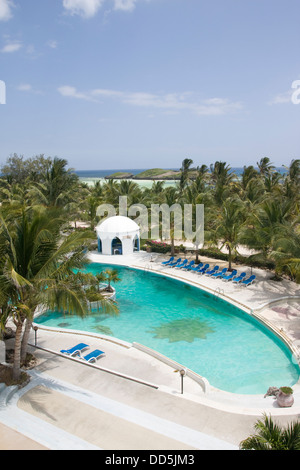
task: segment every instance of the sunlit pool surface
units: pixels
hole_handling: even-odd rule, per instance
[[[73,315],[64,315],[58,312],[49,311],[36,319],[36,323],[47,326],[88,331],[108,335],[129,342],[136,342],[149,347],[176,361],[197,373],[207,378],[211,385],[229,392],[245,394],[264,394],[270,386],[292,386],[298,381],[300,372],[298,364],[294,363],[291,352],[279,338],[256,320],[234,306],[195,287],[154,273],[122,267],[91,263],[87,268],[88,272],[96,273],[108,268],[113,268],[118,270],[121,281],[114,285],[117,292],[117,300],[120,312],[118,316],[105,315],[95,310],[83,319]]]

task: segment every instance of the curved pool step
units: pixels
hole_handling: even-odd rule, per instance
[[[17,385],[11,386],[7,386],[3,383],[0,383],[0,406],[7,406],[8,403],[14,394],[18,391],[19,387]]]

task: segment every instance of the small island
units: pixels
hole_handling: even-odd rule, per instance
[[[132,179],[134,175],[130,173],[126,172],[117,172],[105,177],[105,179]]]
[[[129,173],[123,172],[117,172],[112,174],[105,177],[107,179],[123,179],[146,180],[180,180],[181,174],[181,170],[171,170],[165,169],[156,168],[152,169],[149,169],[135,175]],[[189,172],[189,176],[192,180],[196,175],[196,171],[190,170]]]
[[[180,176],[181,172],[176,170],[171,170],[155,168],[153,169],[146,170],[134,176],[133,179],[144,180],[171,180],[180,179]]]

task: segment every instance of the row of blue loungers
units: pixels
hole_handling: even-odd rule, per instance
[[[228,272],[227,268],[220,269],[218,265],[217,265],[212,268],[211,269],[209,264],[200,263],[196,266],[194,261],[187,262],[189,261],[187,259],[183,260],[179,257],[176,261],[173,256],[167,261],[162,262],[162,265],[173,268],[178,269],[182,269],[200,274],[209,276],[213,278],[217,278],[221,279],[226,282],[231,281],[236,284],[240,284],[246,286],[248,286],[253,283],[256,278],[255,274],[250,276],[251,277],[246,278],[246,273],[244,272],[238,274],[237,270],[234,269],[232,272]]]
[[[72,357],[79,356],[79,359],[83,360],[85,362],[91,363],[96,361],[99,357],[103,356],[106,354],[104,352],[98,349],[96,349],[93,351],[83,356],[80,355],[90,346],[84,343],[79,343],[71,348],[62,350],[60,351],[61,353]]]

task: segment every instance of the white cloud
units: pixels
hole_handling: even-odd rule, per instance
[[[64,7],[70,14],[75,15],[77,14],[86,18],[90,18],[96,15],[96,14],[101,7],[103,3],[106,0],[63,0],[63,5]]]
[[[7,21],[12,18],[12,9],[14,6],[12,0],[0,0],[0,21]]]
[[[167,113],[173,112],[189,111],[199,115],[222,115],[241,110],[243,105],[239,102],[233,102],[227,99],[221,98],[213,98],[205,100],[200,99],[196,93],[188,92],[178,93],[156,94],[144,92],[128,92],[106,89],[94,89],[88,92],[83,93],[78,91],[75,87],[69,86],[62,86],[58,90],[62,96],[93,101],[97,101],[111,99],[117,100],[123,104],[138,107],[142,107],[162,110]]]
[[[271,100],[270,100],[268,104],[273,105],[280,104],[284,104],[291,103],[293,91],[292,89],[288,91],[283,93],[278,94]]]
[[[54,40],[50,40],[47,42],[47,46],[53,49],[56,49],[58,46],[58,42]]]
[[[63,96],[72,98],[81,99],[89,101],[95,101],[90,94],[78,92],[76,88],[71,86],[70,86],[66,85],[68,86],[63,86],[58,88],[59,93]]]
[[[39,95],[43,94],[42,92],[33,88],[31,84],[25,83],[21,84],[17,87],[17,90],[21,92],[35,94]]]
[[[63,0],[63,6],[68,13],[72,15],[79,15],[85,18],[91,18],[95,16],[103,5],[112,1],[114,10],[131,11],[135,9],[136,3],[140,0]]]
[[[18,41],[11,41],[13,42],[8,42],[1,50],[2,53],[11,53],[15,52],[19,50],[23,47],[22,43]]]
[[[22,84],[20,85],[16,88],[20,91],[32,91],[32,86],[29,84]]]
[[[136,4],[137,0],[114,0],[114,9],[117,10],[130,11],[134,9]]]

